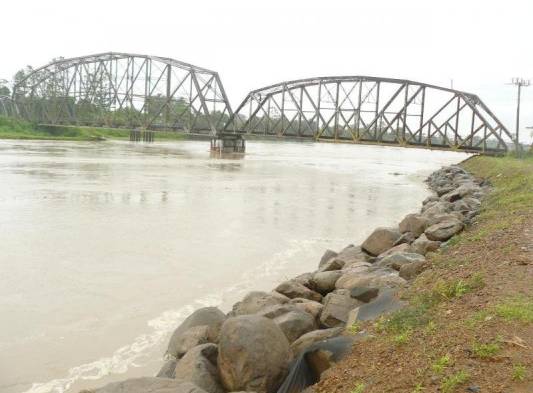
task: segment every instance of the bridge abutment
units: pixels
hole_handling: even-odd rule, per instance
[[[245,153],[245,141],[241,134],[225,134],[221,133],[211,139],[211,152],[228,153]]]

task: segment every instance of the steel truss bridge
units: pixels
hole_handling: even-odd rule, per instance
[[[13,99],[21,117],[36,123],[137,128],[160,130],[206,131],[215,134],[233,114],[218,74],[209,70],[169,58],[132,54],[111,52],[68,59],[60,59],[35,70],[27,75],[14,86]]]
[[[477,95],[460,91],[408,80],[359,76],[324,77],[287,81],[251,91],[233,113],[219,76],[216,72],[168,58],[134,54],[109,52],[95,55],[56,60],[27,74],[15,84],[12,98],[0,97],[0,114],[17,115],[32,122],[59,125],[79,125],[154,130],[166,130],[236,137],[249,135],[363,143],[370,143],[485,152],[503,152],[513,140],[513,136]]]
[[[502,151],[513,138],[507,129],[481,100],[477,95],[408,80],[359,76],[342,76],[304,79],[284,82],[250,92],[225,126],[225,130],[245,134],[307,138],[330,141],[348,141],[358,143],[373,143],[420,146],[473,151]]]

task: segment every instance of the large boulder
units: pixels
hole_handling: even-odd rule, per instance
[[[414,262],[402,265],[399,271],[399,276],[406,280],[410,280],[413,279],[421,273],[428,267],[427,262],[423,261],[416,261]]]
[[[378,268],[361,273],[349,273],[342,276],[336,281],[336,289],[344,289],[351,290],[352,288],[364,286],[375,287],[381,288],[382,287],[395,287],[405,285],[405,280],[400,277],[397,272],[391,269],[382,268]]]
[[[344,266],[358,262],[368,262],[369,255],[363,250],[361,246],[356,246],[350,245],[342,250],[336,257],[335,259],[342,262]]]
[[[268,306],[263,308],[255,314],[261,316],[271,319],[273,319],[288,312],[298,310],[298,309],[295,305],[288,303],[280,304]]]
[[[353,298],[365,303],[369,302],[378,296],[379,292],[379,288],[373,287],[355,287],[350,290],[350,296]]]
[[[365,240],[361,246],[363,250],[372,255],[376,256],[389,249],[393,247],[394,243],[398,240],[401,235],[397,229],[393,228],[387,228],[381,227],[374,230],[370,236]]]
[[[244,390],[260,393],[275,393],[286,375],[291,355],[289,344],[286,337],[279,327],[272,320],[256,315],[247,315],[228,319],[223,324],[220,332],[219,341],[218,366],[220,378],[226,390],[231,392]]]
[[[311,280],[312,284],[316,291],[323,295],[327,294],[335,289],[335,283],[342,274],[340,271],[328,271],[324,272],[318,272],[314,274]]]
[[[422,215],[427,218],[430,218],[438,214],[443,214],[448,212],[452,210],[452,204],[448,202],[440,201],[439,202],[429,203],[428,204],[423,206],[422,211]]]
[[[276,291],[286,296],[290,299],[297,298],[304,298],[316,301],[321,301],[322,297],[319,293],[313,291],[301,284],[297,282],[289,280],[284,282],[277,287]]]
[[[419,254],[406,252],[399,252],[388,256],[384,258],[377,263],[378,266],[389,267],[395,270],[399,271],[403,265],[409,264],[415,262],[425,262],[425,257]]]
[[[386,257],[399,252],[408,252],[410,249],[410,245],[406,243],[401,243],[378,255],[377,260],[378,261]]]
[[[311,314],[298,310],[296,311],[292,311],[283,314],[273,319],[273,320],[283,332],[287,338],[287,339],[290,344],[304,334],[316,329],[317,328],[315,318]]]
[[[320,266],[319,271],[322,272],[340,270],[344,268],[345,263],[335,257],[329,260],[325,263]]]
[[[458,187],[454,190],[445,194],[440,198],[448,202],[454,202],[466,196],[476,193],[481,192],[481,188],[476,184],[472,182],[467,182]]]
[[[355,309],[351,310],[347,318],[346,327],[351,326],[358,321],[374,320],[385,314],[391,313],[404,307],[409,303],[399,299],[396,290],[392,289],[387,289],[380,292],[379,296],[374,300],[368,303],[363,304]]]
[[[441,243],[440,241],[434,241],[427,238],[425,234],[423,234],[413,242],[410,247],[411,251],[418,254],[425,255],[430,252],[434,252],[440,247]]]
[[[463,230],[464,224],[459,220],[451,218],[432,225],[425,230],[425,235],[429,240],[438,241],[445,241],[449,239],[454,235]]]
[[[319,263],[319,268],[320,268],[331,259],[337,256],[338,254],[334,251],[328,249],[324,254],[321,259]]]
[[[236,316],[243,315],[254,314],[258,312],[262,309],[269,306],[282,304],[288,302],[289,299],[284,300],[283,297],[278,296],[277,294],[258,291],[254,291],[247,294],[242,301],[239,302],[234,305],[232,311],[228,314],[231,316]]]
[[[167,356],[177,358],[182,357],[187,350],[196,345],[208,342],[216,342],[220,328],[227,316],[216,307],[204,307],[195,311],[187,318],[183,322],[173,333],[169,342],[167,352]]]
[[[303,335],[291,344],[291,348],[295,356],[298,356],[298,354],[314,343],[327,339],[338,336],[344,331],[344,327],[339,327],[335,328],[324,329],[312,331]]]
[[[412,232],[416,238],[423,233],[426,228],[428,224],[428,219],[420,214],[409,214],[400,222],[399,227],[401,234],[408,232]]]
[[[209,393],[225,393],[222,387],[218,376],[217,365],[216,366],[218,351],[216,344],[204,344],[196,347],[187,352],[183,358],[179,360],[175,368],[175,378],[190,382]]]
[[[79,393],[206,393],[206,392],[192,383],[177,379],[162,378],[154,377],[144,377],[140,378],[135,378],[108,384],[101,388],[85,390]]]
[[[175,376],[175,369],[177,362],[177,360],[173,358],[166,360],[164,364],[160,370],[157,374],[156,377],[165,378],[174,378]]]
[[[346,295],[334,293],[329,293],[324,299],[324,309],[323,309],[320,317],[320,321],[323,326],[330,328],[341,326],[345,324],[347,320],[349,312],[363,303],[351,297],[348,294]]]
[[[301,298],[290,299],[290,304],[294,305],[294,307],[311,315],[317,320],[323,308],[323,304],[318,302],[307,299]]]

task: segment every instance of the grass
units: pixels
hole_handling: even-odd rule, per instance
[[[436,361],[436,362],[432,364],[431,368],[435,373],[440,374],[450,365],[451,361],[451,357],[449,355],[445,355],[441,357]]]
[[[485,344],[475,342],[472,346],[472,352],[475,357],[483,359],[491,358],[495,356],[501,349],[501,348],[498,342],[494,342]]]
[[[526,376],[526,367],[521,364],[517,364],[513,366],[512,378],[514,381],[518,381],[520,382],[525,380]]]
[[[106,139],[127,140],[129,137],[130,129],[105,128],[77,126],[61,126],[39,125],[22,120],[0,116],[0,139],[50,140],[90,141]],[[179,133],[171,132],[161,132],[157,131],[156,139],[183,139],[184,135]]]
[[[441,384],[441,393],[451,393],[455,391],[461,385],[468,381],[470,377],[468,373],[462,370],[448,377],[444,378]]]
[[[496,305],[494,309],[497,316],[509,322],[512,321],[517,321],[525,323],[529,323],[533,322],[533,299],[529,299],[525,297],[517,297]]]
[[[356,385],[352,391],[350,392],[353,393],[363,393],[365,391],[366,387],[367,386],[363,383],[361,382],[357,384]]]
[[[352,334],[356,334],[360,332],[361,330],[361,323],[357,321],[353,323],[353,324],[346,328],[347,331]]]

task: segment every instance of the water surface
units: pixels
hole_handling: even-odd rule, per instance
[[[461,161],[465,154],[412,149],[331,144],[248,142],[246,155],[240,159],[210,158],[207,142],[187,141],[155,144],[0,141],[0,392],[71,392],[136,375],[152,375],[158,370],[169,334],[193,309],[206,305],[219,305],[226,311],[250,289],[270,290],[283,279],[315,268],[324,250],[361,242],[375,226],[396,224],[404,215],[415,210],[428,193],[422,179],[440,166]]]

